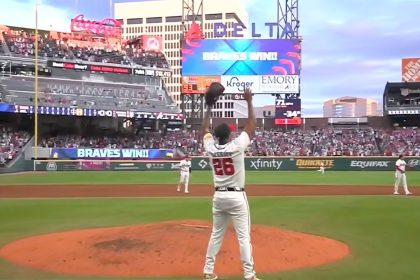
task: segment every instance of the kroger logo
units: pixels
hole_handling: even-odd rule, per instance
[[[258,89],[259,85],[258,76],[249,76],[243,75],[245,76],[222,76],[221,79],[221,83],[224,85],[226,94],[227,93],[243,93],[246,88]]]

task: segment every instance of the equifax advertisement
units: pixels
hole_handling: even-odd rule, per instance
[[[206,76],[225,75],[229,76],[246,75],[299,75],[300,55],[300,44],[298,40],[290,39],[205,39],[194,41],[194,44],[184,44],[182,51],[182,76]]]
[[[94,148],[51,148],[50,154],[50,158],[57,159],[171,159],[173,156],[173,150],[165,149],[126,149]]]

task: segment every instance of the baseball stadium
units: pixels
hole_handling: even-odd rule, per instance
[[[248,128],[250,121],[249,112],[256,110],[255,130],[243,154],[246,197],[249,233],[252,241],[251,252],[256,274],[246,280],[337,280],[390,280],[419,278],[420,186],[420,58],[402,58],[402,81],[383,81],[383,115],[352,118],[304,118],[301,113],[305,94],[300,87],[301,55],[305,51],[303,38],[299,36],[298,0],[278,1],[278,17],[276,38],[239,38],[236,33],[249,28],[233,1],[222,8],[209,1],[176,1],[160,0],[114,4],[113,17],[100,20],[77,15],[70,21],[71,32],[38,29],[0,24],[0,279],[166,279],[202,279],[207,247],[212,231],[217,187],[215,178],[218,168],[203,142],[203,130],[208,116],[210,133],[221,124],[227,124],[232,135],[239,138]],[[205,279],[244,280],[240,236],[233,214],[219,251],[214,271],[219,277],[205,273]],[[259,112],[247,98],[247,89],[251,89],[254,97],[264,95],[273,102],[273,112]],[[177,5],[182,13],[161,11],[162,17],[154,17],[148,9],[157,10],[153,1],[165,5]],[[223,88],[214,96],[210,96],[213,83]],[[237,187],[228,185],[219,191],[239,191]],[[186,174],[189,179],[180,184],[180,172]],[[348,98],[343,103],[357,102]]]

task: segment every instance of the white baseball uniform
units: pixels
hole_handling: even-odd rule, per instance
[[[317,171],[320,171],[323,175],[325,172],[325,168],[323,163],[321,161],[320,169]]]
[[[245,150],[250,143],[249,135],[243,131],[236,139],[224,145],[218,145],[211,134],[207,133],[204,137],[204,149],[208,153],[213,173],[215,192],[213,198],[213,205],[212,209],[213,217],[213,227],[207,250],[204,271],[205,274],[212,274],[214,270],[215,260],[223,241],[225,232],[230,218],[232,218],[233,223],[239,243],[245,278],[251,278],[255,276],[254,266],[250,234],[250,228],[251,224],[248,201],[244,191],[245,185],[245,169],[244,162]]]
[[[181,187],[181,184],[184,185],[184,192],[187,193],[189,192],[188,186],[189,182],[190,171],[191,165],[191,161],[184,159],[180,161],[180,182],[179,182],[177,190],[180,191]]]
[[[402,159],[398,159],[396,162],[396,166],[395,179],[396,177],[394,188],[394,194],[398,194],[399,185],[402,183],[403,183],[403,187],[405,192],[405,194],[410,194],[409,190],[408,189],[405,171],[406,167],[406,162]]]

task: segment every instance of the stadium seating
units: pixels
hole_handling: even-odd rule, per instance
[[[111,46],[102,42],[70,40],[66,37],[69,34],[53,32],[50,33],[45,31],[40,34],[39,47],[38,53],[40,57],[71,60],[77,60],[113,64],[151,67],[158,68],[169,68],[169,65],[163,53],[152,52],[125,46],[123,42],[117,43]],[[8,48],[13,55],[18,56],[35,56],[34,32],[20,30],[14,30],[10,29],[9,32],[2,31],[2,36],[6,42]]]
[[[26,132],[21,131],[17,131],[10,127],[0,124],[0,167],[5,166],[9,161],[13,160],[20,151],[23,146],[30,140],[30,134]]]
[[[369,129],[347,129],[337,130],[329,129],[309,130],[295,129],[286,131],[280,130],[259,130],[246,153],[250,156],[376,156],[380,155],[395,156],[402,154],[414,156],[420,156],[420,132],[412,128],[391,130],[367,128]],[[79,136],[65,136],[46,138],[42,141],[44,146],[53,147],[132,148],[180,148],[191,155],[203,155],[203,148],[199,133],[193,129],[188,131],[176,131],[168,132],[164,135],[152,133],[136,136],[94,137],[83,138]]]
[[[65,107],[73,106],[79,108],[88,108],[110,110],[144,110],[150,112],[159,112],[176,113],[178,109],[172,106],[173,102],[164,90],[148,85],[138,86],[134,85],[110,83],[105,82],[75,81],[63,79],[42,79],[40,82],[38,100],[40,106]],[[33,77],[22,76],[15,76],[2,82],[7,88],[7,93],[5,97],[5,102],[21,105],[34,105],[34,87]]]

